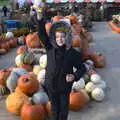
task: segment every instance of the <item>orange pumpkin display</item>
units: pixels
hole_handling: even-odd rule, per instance
[[[38,48],[43,47],[43,45],[39,37],[37,32],[33,32],[35,33],[31,33],[26,36],[26,43],[28,47],[33,48]]]
[[[70,95],[70,101],[69,106],[70,110],[77,111],[81,109],[85,106],[86,102],[86,99],[83,93],[81,92],[71,92]]]
[[[23,53],[27,51],[28,49],[26,45],[22,45],[24,46],[20,46],[17,50],[17,55]]]
[[[29,100],[30,101],[26,101],[23,106],[21,112],[21,116],[22,120],[44,120],[45,118],[45,110],[43,106],[44,105],[38,104],[31,103],[33,102]]]
[[[0,85],[6,86],[4,85],[6,85],[6,81],[10,73],[10,71],[3,69],[4,70],[0,70]]]
[[[39,83],[37,79],[37,76],[33,73],[28,73],[26,74],[25,74],[21,76],[20,77],[18,80],[17,85],[20,90],[27,95],[31,95],[36,92],[39,88]]]
[[[65,18],[62,16],[55,16],[50,19],[54,22],[60,21],[58,20]]]

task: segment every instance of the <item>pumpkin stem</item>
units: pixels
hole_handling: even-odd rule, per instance
[[[30,80],[27,78],[26,78],[22,81],[27,82]]]

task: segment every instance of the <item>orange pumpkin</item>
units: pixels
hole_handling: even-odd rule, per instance
[[[25,74],[21,76],[20,77],[18,80],[17,85],[20,90],[27,95],[31,95],[37,91],[39,87],[39,83],[37,79],[37,76],[33,73],[28,73],[26,74]]]
[[[114,31],[118,32],[119,34],[120,32],[120,27],[115,24],[111,21],[108,22],[108,23]]]
[[[95,67],[99,68],[103,68],[105,65],[105,57],[101,54],[96,54],[98,53],[94,54],[93,53],[90,57],[92,61],[93,59]]]
[[[76,16],[70,15],[65,17],[68,18],[71,22],[72,24],[76,24],[78,21]]]
[[[45,118],[45,110],[43,106],[44,105],[38,104],[34,104],[32,101],[28,100],[30,101],[26,101],[23,106],[21,112],[21,119],[24,120],[44,120]]]
[[[54,22],[60,21],[58,20],[65,18],[62,16],[55,16],[50,19]]]
[[[80,49],[81,48],[80,44],[81,46],[81,40],[79,35],[75,35],[73,36],[72,37],[72,46],[75,47],[79,47],[80,45]]]
[[[33,32],[35,33],[31,33],[26,36],[26,43],[28,47],[33,48],[38,48],[43,47],[43,45],[39,37],[37,32]]]
[[[45,28],[48,35],[51,28],[52,24],[53,23],[49,22],[45,24]]]
[[[3,69],[1,70],[0,71],[0,85],[6,86],[4,85],[6,85],[6,81],[10,73],[10,71]]]
[[[70,101],[69,106],[70,110],[77,111],[81,109],[85,106],[86,102],[86,99],[83,93],[81,92],[71,92],[70,95]]]
[[[23,53],[27,51],[28,49],[26,45],[22,45],[24,46],[20,46],[17,50],[17,55]]]
[[[24,101],[28,99],[28,97],[23,93],[19,90],[17,89],[19,88],[16,88],[17,90],[9,95],[6,100],[6,107],[8,111],[16,115],[20,115],[21,109],[24,103]]]

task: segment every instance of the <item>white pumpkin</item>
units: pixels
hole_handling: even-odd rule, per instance
[[[106,88],[106,84],[105,81],[101,80],[100,83],[96,84],[95,84],[97,88],[100,88],[105,89]]]
[[[86,62],[84,62],[92,67],[94,66],[94,62],[91,60],[86,60]]]
[[[40,67],[44,69],[45,67],[46,69],[47,63],[47,55],[46,54],[41,56],[39,61]]]
[[[97,101],[102,101],[103,100],[105,96],[104,91],[100,88],[96,88],[92,91],[92,95],[91,93],[93,99]]]
[[[7,82],[7,86],[11,93],[12,92],[15,90],[15,89],[17,85],[17,81],[20,76],[28,72],[23,68],[14,68],[12,72],[10,74],[8,78],[6,84]]]
[[[92,74],[90,77],[90,79],[93,83],[98,84],[96,83],[100,83],[101,79],[100,75],[96,74]]]
[[[15,60],[16,66],[19,66],[23,64],[22,55],[23,54],[20,54],[16,56]]]
[[[14,34],[11,32],[7,32],[6,34],[6,38],[9,38],[14,37]]]
[[[45,75],[46,71],[47,70],[43,69],[39,71],[41,72],[38,73],[37,80],[40,82],[38,83],[44,84],[45,79]]]
[[[39,73],[41,69],[40,65],[34,65],[33,68],[33,73],[37,75],[39,74],[37,73]]]
[[[91,93],[96,87],[96,85],[92,82],[88,82],[85,87],[85,90],[89,93]]]
[[[86,90],[84,89],[79,90],[83,93],[86,99],[86,102],[89,102],[90,100],[90,98]]]
[[[41,88],[35,93],[34,94],[32,97],[33,102],[37,104],[42,103],[47,103],[49,100],[48,96],[42,88]]]
[[[76,82],[73,83],[72,89],[76,91],[79,91],[85,87],[85,83],[84,78],[82,78]]]

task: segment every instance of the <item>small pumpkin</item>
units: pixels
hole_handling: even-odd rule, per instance
[[[39,73],[41,69],[40,65],[34,65],[33,68],[33,73],[37,75],[39,74],[37,73]]]
[[[27,101],[28,97],[19,90],[19,92],[17,92],[17,91],[12,93],[7,97],[6,102],[6,107],[8,111],[16,115],[20,115],[21,109],[26,99]]]
[[[18,48],[16,54],[17,52],[17,55],[21,54],[28,51],[28,49],[26,45],[22,45],[24,46],[21,46]]]
[[[82,78],[76,82],[73,83],[72,89],[76,91],[81,91],[81,88],[82,90],[85,86],[85,82],[84,78]]]
[[[12,92],[14,91],[17,85],[17,81],[20,76],[28,72],[24,69],[22,68],[13,68],[13,69],[8,78],[6,83],[9,90]]]
[[[31,33],[26,36],[26,43],[28,47],[33,48],[39,48],[43,47],[43,45],[39,37],[37,32],[33,32],[35,33]]]
[[[21,76],[20,77],[18,80],[17,85],[20,90],[27,95],[32,95],[33,94],[38,90],[39,86],[39,82],[37,80],[37,76],[33,73],[29,73],[25,74]]]
[[[45,54],[46,55],[42,55],[40,58],[39,63],[41,68],[45,69],[47,65],[47,55]]]
[[[100,88],[95,88],[92,92],[92,94],[91,95],[94,100],[99,101],[103,101],[103,100],[105,96],[104,91]]]
[[[0,70],[0,85],[1,85],[5,86],[6,84],[7,78],[9,77],[10,73],[11,72],[5,69],[1,69],[3,70]]]
[[[22,108],[21,113],[21,119],[24,120],[44,120],[45,118],[45,110],[42,104],[35,104],[31,101],[33,100],[29,100],[25,102]]]
[[[100,83],[101,79],[100,75],[96,74],[92,74],[90,77],[91,81],[95,84]]]
[[[7,32],[6,34],[6,38],[10,38],[14,37],[14,34],[11,32]]]
[[[44,85],[45,77],[46,70],[44,69],[40,70],[40,71],[37,76],[37,80],[38,80],[40,84]]]
[[[71,22],[72,24],[76,24],[78,22],[77,17],[73,15],[70,15],[65,17],[68,18]]]
[[[81,109],[85,106],[86,102],[86,99],[83,93],[81,92],[71,92],[70,95],[70,101],[69,106],[70,110],[77,111]]]
[[[48,96],[43,89],[44,88],[40,88],[37,92],[33,94],[32,98],[33,102],[37,104],[41,103],[42,104],[46,104],[49,100]]]
[[[96,87],[96,85],[92,82],[88,82],[85,87],[85,90],[89,93],[91,93]]]

